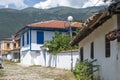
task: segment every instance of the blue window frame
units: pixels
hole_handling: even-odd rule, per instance
[[[44,32],[41,32],[37,31],[37,44],[44,44]]]
[[[27,32],[27,44],[29,44],[29,32]]]
[[[24,46],[24,34],[22,37],[22,46]]]

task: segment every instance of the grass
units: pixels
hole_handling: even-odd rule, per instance
[[[5,75],[5,71],[1,69],[0,70],[0,77],[6,76]]]
[[[64,72],[58,71],[57,71],[56,75],[53,70],[52,72],[52,69],[54,70],[56,68],[50,68],[51,70],[49,73],[50,74],[43,72],[44,75],[41,75],[46,78],[52,78],[50,79],[54,78],[54,80],[75,80],[75,78],[72,72],[68,70],[64,70]],[[62,70],[62,69],[61,68],[61,70]]]
[[[62,74],[56,77],[54,80],[75,80],[74,76],[72,72],[69,72],[65,74]]]
[[[29,69],[33,70],[32,69],[35,71],[33,68],[36,68],[37,70],[37,74],[38,72],[39,76],[42,76],[44,78],[48,78],[56,80],[75,80],[75,78],[72,72],[68,70],[65,70],[52,67],[44,67],[44,68],[38,65],[32,65],[34,66],[30,66]],[[41,75],[41,73],[42,73],[42,74]]]
[[[9,64],[13,65],[14,64],[15,65],[17,63],[9,60],[4,60],[4,64]]]

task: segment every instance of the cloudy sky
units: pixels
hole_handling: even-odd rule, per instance
[[[23,9],[28,7],[32,7],[36,8],[45,9],[58,6],[66,6],[76,8],[83,8],[92,6],[96,6],[108,4],[109,2],[108,3],[104,3],[103,0],[0,0],[0,8],[10,8],[19,9]]]

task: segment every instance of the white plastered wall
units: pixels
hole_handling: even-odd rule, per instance
[[[111,54],[109,58],[106,58],[105,55],[105,35],[109,32],[115,29],[117,29],[117,19],[115,14],[111,19],[108,20],[95,30],[85,38],[79,43],[79,46],[84,48],[84,52],[83,50],[84,56],[84,60],[87,59],[91,60],[90,59],[90,46],[91,42],[94,42],[94,58],[98,60],[97,61],[96,64],[100,65],[100,70],[99,72],[101,79],[102,80],[119,80],[120,78],[118,79],[117,78],[116,73],[117,75],[116,68],[116,61],[117,49],[116,51],[117,47],[117,42],[116,40],[112,41],[111,42]]]

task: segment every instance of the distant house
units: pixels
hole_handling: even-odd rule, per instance
[[[20,59],[22,64],[31,65],[44,65],[42,59],[40,58],[42,54],[46,52],[42,51],[42,48],[41,48],[46,40],[51,40],[53,36],[54,36],[56,31],[60,32],[61,34],[65,34],[69,32],[69,23],[66,21],[50,20],[51,21],[40,22],[26,25],[26,26],[19,30],[16,34],[16,35],[20,37],[21,41],[20,56],[21,54]],[[80,28],[81,27],[81,23],[75,22],[74,22],[71,24],[73,32],[76,28]]]
[[[3,57],[4,59],[13,60],[11,61],[16,61],[20,59],[20,50],[19,52],[20,48],[19,42],[21,41],[17,40],[16,41],[16,42],[11,41],[14,39],[10,38],[2,38],[4,39],[0,39],[0,53]]]
[[[116,3],[114,3],[109,6],[108,9],[109,10],[101,11],[94,15],[87,19],[87,20],[84,24],[82,29],[81,30],[70,44],[73,46],[79,43],[79,50],[80,60],[82,61],[87,59],[89,60],[93,59],[97,59],[97,62],[94,64],[100,65],[99,69],[100,69],[98,73],[95,74],[95,78],[96,76],[100,76],[101,79],[99,80],[120,80],[120,47],[120,2]],[[100,75],[97,75],[98,74]]]

